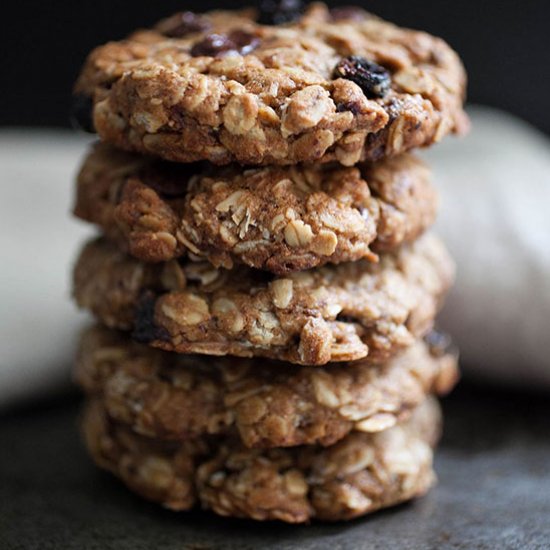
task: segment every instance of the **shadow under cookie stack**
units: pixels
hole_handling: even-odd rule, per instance
[[[78,177],[75,215],[100,227],[103,235],[85,245],[74,270],[74,295],[78,305],[92,312],[100,323],[83,334],[74,376],[88,396],[82,423],[86,444],[96,464],[121,478],[130,489],[175,511],[201,507],[221,515],[291,522],[351,519],[426,493],[435,480],[431,462],[441,423],[436,397],[450,390],[457,378],[457,364],[446,337],[433,331],[434,318],[453,280],[453,264],[441,241],[427,231],[436,216],[437,198],[427,166],[407,151],[435,143],[447,134],[465,132],[468,123],[462,108],[466,78],[458,56],[442,41],[424,33],[398,28],[355,7],[329,9],[321,3],[304,7],[290,2],[267,2],[263,9],[203,14],[179,13],[127,38],[92,51],[76,84],[77,116],[101,137],[85,160]]]

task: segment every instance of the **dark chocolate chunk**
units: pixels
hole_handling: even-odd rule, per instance
[[[257,48],[260,42],[258,38],[252,34],[241,30],[235,30],[230,32],[229,37],[231,41],[235,44],[237,52],[242,55],[246,55],[252,51]]]
[[[193,45],[190,54],[195,57],[202,56],[209,56],[213,57],[234,49],[234,44],[229,39],[227,35],[217,34],[210,34],[200,41]]]
[[[93,101],[90,96],[82,94],[75,94],[73,96],[70,121],[71,119],[71,125],[76,129],[80,129],[91,134],[95,132],[93,121]]]
[[[295,20],[299,18],[303,8],[303,3],[299,0],[261,0],[259,8],[259,13],[258,22],[265,25],[278,25],[287,23]]]
[[[390,89],[391,83],[390,73],[383,67],[373,62],[358,56],[350,56],[342,59],[334,69],[333,78],[342,78],[350,80],[360,86],[366,97],[371,98],[381,98],[385,96]]]
[[[259,39],[252,34],[241,30],[235,30],[227,34],[210,34],[193,46],[191,50],[191,55],[195,57],[202,56],[207,56],[214,57],[234,53],[245,55],[254,50],[259,45]]]
[[[147,344],[156,340],[169,340],[169,334],[165,328],[156,326],[154,320],[155,312],[156,296],[153,291],[147,290],[140,297],[136,307],[134,329],[132,333],[132,338],[138,342]]]

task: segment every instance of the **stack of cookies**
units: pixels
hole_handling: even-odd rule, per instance
[[[426,232],[436,216],[437,198],[427,166],[407,151],[435,143],[447,134],[464,132],[468,124],[462,108],[466,78],[458,56],[440,39],[394,26],[358,8],[329,9],[321,3],[307,6],[288,0],[265,2],[260,9],[177,14],[122,41],[105,44],[91,53],[76,84],[77,117],[101,137],[83,164],[78,179],[75,215],[99,227],[103,235],[85,245],[74,269],[74,295],[79,305],[92,312],[100,323],[83,334],[74,376],[88,396],[82,427],[92,458],[140,495],[178,511],[200,506],[222,515],[292,522],[350,519],[424,494],[434,481],[432,458],[441,423],[435,395],[446,393],[457,380],[456,358],[443,335],[433,332],[434,318],[453,279],[453,264],[440,240]]]

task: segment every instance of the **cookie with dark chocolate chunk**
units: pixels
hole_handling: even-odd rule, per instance
[[[267,357],[304,365],[319,365],[365,358],[373,364],[385,360],[414,343],[415,339],[429,331],[442,300],[453,280],[453,264],[441,242],[433,235],[425,235],[410,245],[405,245],[395,252],[382,254],[378,263],[361,260],[278,276],[240,265],[230,270],[217,269],[207,262],[190,257],[159,264],[145,264],[132,258],[104,239],[93,240],[83,250],[75,268],[74,279],[74,294],[79,305],[95,314],[106,326],[135,332],[139,339],[161,349],[183,353]],[[145,291],[151,291],[144,308],[142,301]]]
[[[376,160],[437,142],[447,134],[464,132],[468,126],[463,106],[466,84],[465,72],[458,56],[445,42],[426,33],[400,28],[354,7],[329,9],[318,2],[305,7],[297,0],[263,0],[258,10],[216,11],[198,15],[186,11],[164,20],[152,29],[135,32],[125,40],[100,46],[90,54],[74,88],[79,97],[93,98],[93,124],[102,139],[118,147],[179,162],[205,160],[221,165],[236,162],[247,165],[291,165],[301,162],[321,162],[336,161],[349,167],[362,160]]]

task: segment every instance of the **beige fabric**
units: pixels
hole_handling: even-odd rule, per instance
[[[467,374],[501,383],[550,388],[550,211],[550,140],[525,123],[495,110],[478,108],[470,110],[474,120],[472,132],[465,140],[447,140],[424,155],[434,166],[436,183],[442,195],[442,208],[439,215],[438,228],[458,264],[458,280],[441,318],[442,327],[451,333],[461,349],[463,368]]]
[[[0,130],[0,137],[0,343],[0,407],[16,403],[25,397],[44,394],[69,383],[69,369],[79,330],[86,316],[78,313],[69,299],[69,271],[80,241],[92,233],[91,229],[69,218],[70,203],[72,198],[72,179],[77,165],[90,139],[67,132],[11,130]]]

